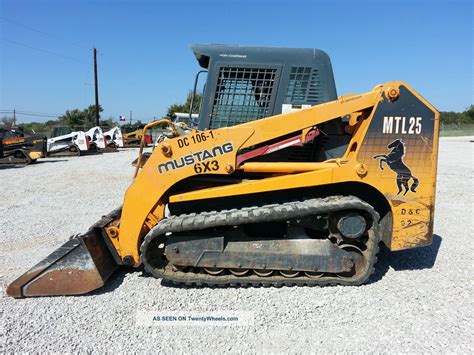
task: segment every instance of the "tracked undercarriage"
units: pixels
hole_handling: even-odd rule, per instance
[[[379,242],[378,215],[370,205],[355,197],[336,196],[322,199],[314,199],[220,211],[174,216],[163,220],[148,233],[141,248],[142,261],[146,270],[155,277],[189,285],[274,286],[289,285],[321,285],[334,284],[357,285],[365,282],[372,273]]]
[[[27,152],[21,149],[18,149],[17,151],[11,152],[1,154],[0,159],[0,164],[23,164],[28,165],[33,163],[37,160],[35,159],[31,159]]]
[[[76,145],[71,145],[66,149],[52,152],[48,152],[47,156],[50,157],[64,157],[79,156],[84,154],[84,152],[79,149]]]

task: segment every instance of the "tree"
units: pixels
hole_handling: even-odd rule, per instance
[[[118,123],[114,121],[114,117],[111,116],[107,119],[102,119],[99,121],[99,125],[102,127],[113,127],[118,125]]]
[[[59,119],[63,121],[72,127],[83,126],[95,126],[95,105],[91,105],[83,110],[75,109],[71,110],[67,110]],[[103,112],[103,109],[99,104],[99,112]]]
[[[140,121],[142,120],[138,120],[133,123],[134,124],[126,123],[121,125],[121,129],[126,129],[124,130],[132,131],[138,129],[140,128],[138,127],[145,125]]]
[[[178,112],[183,113],[189,113],[191,104],[192,96],[193,91],[189,91],[186,99],[185,103],[180,103],[182,104],[177,103],[170,105],[167,110],[167,116],[169,117],[173,117],[174,113]],[[193,108],[193,113],[199,113],[200,105],[201,107],[202,94],[198,93],[197,92],[194,99]]]
[[[467,110],[467,114],[473,122],[474,124],[474,105],[471,104],[469,108]]]
[[[440,120],[442,124],[454,124],[458,126],[462,124],[474,124],[474,106],[470,105],[464,112],[455,112],[451,111],[447,112],[440,112]]]
[[[85,117],[84,112],[78,109],[75,109],[71,110],[67,110],[61,117],[61,119],[65,121],[68,125],[73,126],[82,126],[85,122]]]
[[[11,117],[3,116],[1,120],[1,121],[5,127],[12,127],[14,122],[14,121],[13,117]]]
[[[89,107],[84,110],[85,115],[86,119],[86,124],[90,126],[95,126],[96,124],[95,118],[96,112],[96,106],[94,105],[90,105]],[[99,113],[104,111],[100,104],[99,107]]]

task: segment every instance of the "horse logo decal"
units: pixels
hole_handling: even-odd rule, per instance
[[[372,158],[379,159],[380,170],[384,170],[384,163],[386,163],[390,169],[394,171],[397,175],[396,180],[398,188],[398,192],[397,195],[401,193],[404,186],[405,190],[404,195],[410,190],[415,193],[419,183],[419,179],[412,175],[411,171],[402,160],[405,154],[405,145],[400,138],[388,144],[387,147],[392,150],[387,154],[376,155]],[[414,179],[410,188],[409,183],[410,179]]]

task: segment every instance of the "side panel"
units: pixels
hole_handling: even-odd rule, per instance
[[[385,98],[378,105],[366,134],[364,141],[359,151],[358,160],[367,166],[368,173],[365,181],[382,191],[392,207],[393,217],[392,241],[390,246],[393,251],[431,244],[432,238],[434,205],[435,201],[439,113],[420,96],[402,85],[400,89],[400,96],[393,102]]]

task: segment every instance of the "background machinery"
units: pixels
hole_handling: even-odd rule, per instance
[[[125,126],[121,128],[124,142],[124,147],[140,147],[141,141],[144,136],[144,142],[145,146],[152,145],[152,137],[151,133],[144,135],[143,130],[146,125],[136,125],[134,126]]]
[[[123,148],[124,146],[123,136],[120,128],[116,126],[104,132],[104,136],[106,143],[107,147],[112,149]]]
[[[15,297],[79,294],[101,287],[119,265],[138,267],[143,264],[147,273],[171,282],[192,285],[359,285],[367,281],[373,271],[379,244],[384,243],[391,251],[429,245],[432,241],[439,126],[439,112],[406,83],[392,80],[365,93],[335,97],[335,89],[331,92],[332,72],[328,57],[319,50],[298,50],[302,58],[304,52],[311,53],[311,63],[301,67],[273,54],[270,73],[252,52],[264,53],[274,49],[216,46],[213,52],[193,46],[196,56],[202,66],[209,69],[197,129],[179,130],[168,120],[156,121],[144,126],[142,138],[153,126],[168,124],[170,133],[153,151],[147,160],[143,162],[143,137],[134,179],[127,191],[122,206],[103,217],[85,233],[72,238],[56,251],[9,285],[6,293]],[[303,107],[311,88],[320,93],[320,101]],[[223,62],[233,58],[246,59],[245,65],[233,66]],[[306,93],[298,103],[291,102],[295,91]],[[317,77],[311,85],[314,65],[318,66]]]
[[[97,126],[93,127],[86,132],[85,132],[87,137],[90,144],[90,150],[93,152],[98,152],[101,150],[105,150],[107,146],[103,131],[102,131],[101,127]]]
[[[37,159],[42,158],[46,156],[46,137],[40,135],[27,133],[20,128],[0,128],[0,164],[30,164],[36,162]]]
[[[47,156],[78,156],[86,153],[89,149],[89,139],[83,131],[77,131],[73,132],[71,128],[66,126],[57,126],[52,128],[51,134],[51,138],[47,139]]]

